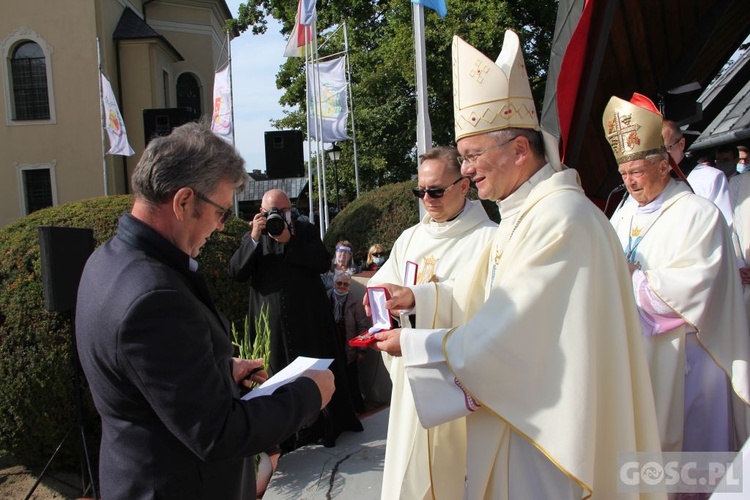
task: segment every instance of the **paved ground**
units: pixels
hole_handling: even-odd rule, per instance
[[[345,432],[338,438],[336,447],[326,448],[320,445],[312,445],[300,448],[280,458],[278,466],[263,500],[287,500],[340,499],[377,500],[380,496],[389,408],[384,408],[362,419],[364,431],[359,433]]]

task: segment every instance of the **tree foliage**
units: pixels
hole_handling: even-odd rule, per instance
[[[343,30],[336,31],[325,44],[321,42],[343,22],[347,22],[360,183],[363,190],[409,179],[416,171],[416,107],[414,50],[411,3],[407,0],[318,0],[317,4],[320,56],[338,53],[344,49]],[[454,135],[451,64],[451,41],[455,33],[493,59],[500,53],[505,30],[512,29],[518,33],[522,43],[528,72],[539,112],[541,107],[557,7],[555,0],[495,1],[447,0],[448,14],[443,20],[433,10],[425,9],[425,40],[427,59],[429,112],[434,144],[452,144]],[[284,117],[273,124],[278,128],[305,130],[305,80],[302,58],[288,58],[277,74],[277,86],[286,90],[279,103],[294,109],[286,110]],[[243,32],[249,30],[254,34],[266,32],[268,16],[280,20],[283,34],[289,35],[293,26],[298,3],[291,0],[251,0],[240,6],[239,15],[231,26]],[[339,143],[343,150],[337,167],[343,199],[353,199],[355,194],[353,142]],[[327,183],[333,186],[333,174],[329,167]]]

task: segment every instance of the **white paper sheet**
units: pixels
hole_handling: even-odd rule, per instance
[[[297,378],[305,371],[310,369],[315,370],[326,370],[334,360],[325,358],[322,359],[299,356],[295,360],[266,381],[260,386],[254,389],[241,399],[248,400],[257,397],[271,394],[281,386],[292,381]]]

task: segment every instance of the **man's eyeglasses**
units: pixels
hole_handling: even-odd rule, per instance
[[[665,148],[668,151],[673,147],[679,143],[681,140],[682,142],[683,137],[682,137],[673,143],[669,145],[666,145]]]
[[[427,193],[431,198],[440,198],[455,185],[466,177],[460,177],[446,188],[426,189],[412,189],[413,194],[422,200]]]
[[[464,162],[467,162],[471,165],[473,165],[479,157],[491,149],[503,147],[514,140],[520,136],[515,136],[502,143],[494,145],[487,148],[478,152],[472,153],[468,153],[462,156],[460,154],[457,158],[459,165],[463,165]]]
[[[220,223],[224,224],[233,216],[233,212],[231,208],[225,208],[210,199],[206,196],[199,192],[195,190],[193,190],[197,198],[221,210],[222,214],[220,218]]]
[[[350,283],[349,282],[339,281],[335,281],[335,286],[344,287],[348,288],[350,285]]]

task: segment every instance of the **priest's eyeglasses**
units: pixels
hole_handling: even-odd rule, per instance
[[[431,198],[440,198],[455,185],[466,177],[460,177],[446,188],[422,189],[412,189],[413,194],[418,198],[423,199],[427,193]]]
[[[459,165],[463,165],[464,161],[472,165],[473,165],[480,156],[484,154],[491,149],[503,147],[514,140],[520,136],[515,136],[500,144],[496,144],[478,152],[468,153],[462,156],[460,154],[457,158]]]
[[[225,208],[210,199],[206,196],[199,192],[195,190],[193,190],[197,198],[217,208],[222,211],[220,218],[220,223],[224,224],[233,216],[233,212],[231,208]]]

